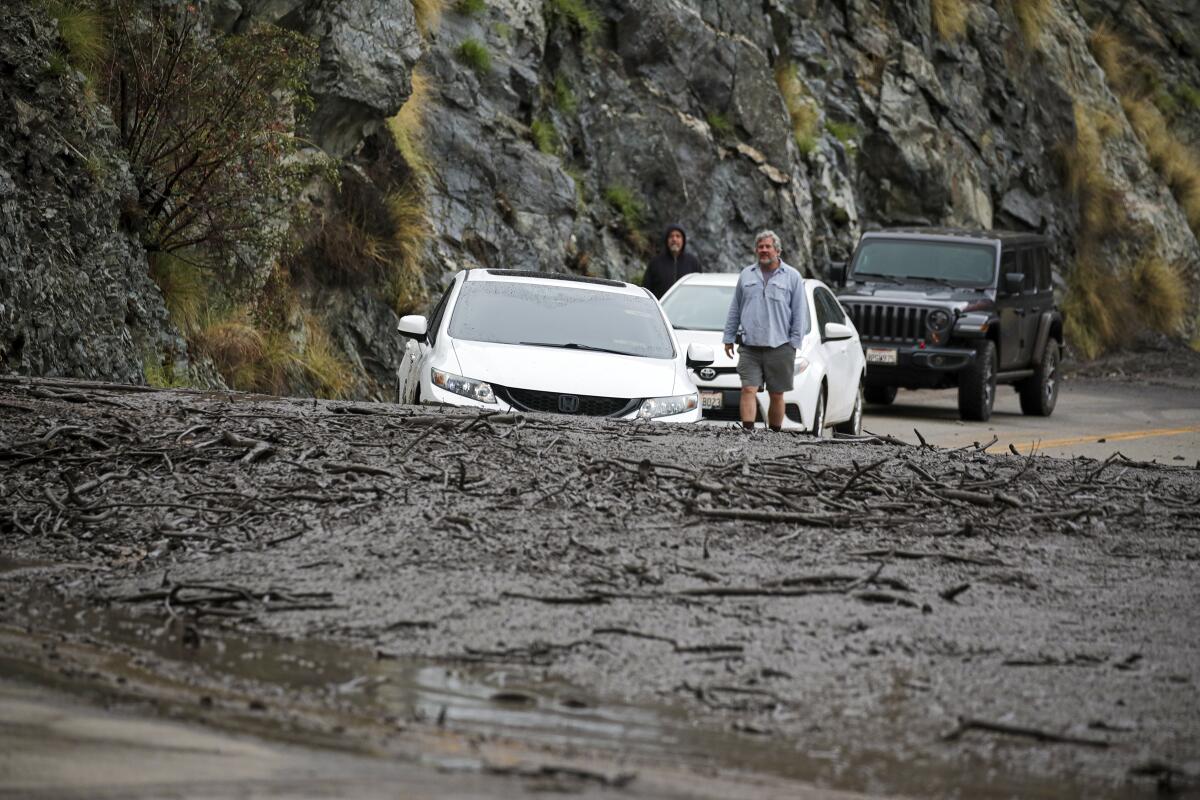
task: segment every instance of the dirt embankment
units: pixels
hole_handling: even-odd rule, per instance
[[[242,395],[123,391],[99,385],[12,381],[0,384],[1,556],[30,566],[4,575],[3,616],[37,629],[56,625],[40,589],[49,583],[63,602],[159,619],[197,663],[228,633],[326,643],[404,663],[438,664],[521,680],[531,692],[498,692],[497,703],[537,702],[537,686],[571,686],[555,695],[568,709],[573,695],[655,709],[711,736],[657,744],[652,757],[614,732],[626,758],[703,764],[708,772],[736,769],[855,790],[962,796],[1123,796],[1190,784],[1200,759],[1200,470],[1126,462],[991,456],[974,447],[950,452],[897,441],[819,441],[802,436],[545,417],[487,416],[396,406],[279,400]],[[452,725],[445,714],[392,706],[403,726]],[[296,683],[272,695],[320,705],[329,695]]]

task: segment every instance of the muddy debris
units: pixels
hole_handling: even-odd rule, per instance
[[[295,702],[334,703],[358,696],[401,729],[435,727],[530,739],[511,715],[596,715],[612,708],[643,709],[657,719],[640,745],[633,724],[588,722],[604,736],[546,735],[538,747],[612,747],[635,765],[594,771],[491,764],[497,777],[636,789],[624,776],[666,759],[859,791],[944,796],[1151,796],[1163,782],[1187,787],[1200,758],[1200,469],[1133,462],[1118,453],[1102,461],[986,454],[989,442],[951,451],[888,437],[826,440],[717,426],[676,427],[575,418],[269,398],[235,393],[151,392],[97,383],[6,378],[0,385],[0,608],[11,629],[83,636],[54,605],[136,622],[173,642],[170,663],[190,664],[216,682],[239,669],[216,654],[249,637],[275,648],[324,646],[355,663],[466,671],[478,685],[471,711],[392,695],[362,667],[341,675],[337,690],[242,674],[263,692],[256,714]],[[513,724],[484,723],[493,712]]]

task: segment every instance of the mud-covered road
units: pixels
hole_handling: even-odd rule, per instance
[[[6,379],[0,385],[0,633],[5,673],[70,685],[230,728],[456,765],[494,777],[499,797],[550,779],[562,791],[578,783],[631,797],[670,796],[670,775],[688,774],[695,796],[787,796],[803,785],[882,794],[977,797],[1152,796],[1161,789],[1194,793],[1200,768],[1200,470],[1181,466],[988,454],[973,446],[950,452],[899,440],[817,441],[802,435],[542,417],[488,416],[386,405],[284,400],[236,394],[137,391],[97,384]]]

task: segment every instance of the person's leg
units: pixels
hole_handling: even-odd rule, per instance
[[[772,429],[777,430],[781,429],[785,411],[784,396],[782,392],[769,392],[768,424]]]
[[[770,428],[777,431],[781,430],[785,414],[784,393],[793,389],[795,350],[789,343],[770,350],[765,356],[763,369],[769,400],[767,419]]]
[[[758,408],[756,394],[759,385],[764,381],[762,351],[757,348],[742,345],[738,350],[738,360],[737,369],[741,384],[741,389],[739,409],[743,427],[752,429],[758,414]]]
[[[755,421],[758,413],[757,398],[757,386],[743,386],[741,390],[740,401],[740,415],[744,427],[753,427]]]

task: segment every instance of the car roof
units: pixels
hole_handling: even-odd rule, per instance
[[[1000,230],[987,230],[944,227],[905,227],[867,231],[862,234],[862,240],[878,238],[942,241],[961,240],[971,240],[984,244],[1000,243],[1005,246],[1013,246],[1021,244],[1048,244],[1047,237],[1034,233]]]
[[[589,288],[639,296],[647,295],[647,291],[641,287],[621,281],[562,273],[555,273],[521,270],[476,268],[468,271],[464,280],[477,281],[500,281],[565,286],[575,284],[585,284],[577,288]]]

